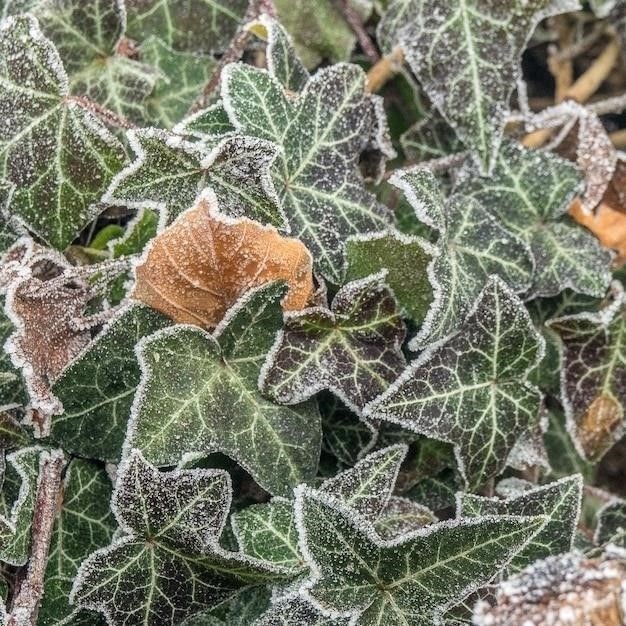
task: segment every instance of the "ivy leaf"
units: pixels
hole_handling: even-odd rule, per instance
[[[293,596],[295,597],[277,602],[270,607],[257,621],[253,623],[253,626],[348,626],[352,622],[347,618],[328,617],[319,611],[308,601],[298,596]]]
[[[111,483],[105,471],[94,464],[81,459],[73,459],[67,468],[64,480],[62,506],[55,522],[44,580],[44,592],[37,623],[43,626],[51,626],[57,624],[72,613],[74,609],[68,605],[68,597],[81,562],[93,552],[107,545],[111,540],[116,526],[109,505],[112,489]]]
[[[412,237],[398,232],[390,231],[350,238],[346,243],[345,252],[348,266],[346,280],[358,280],[386,269],[385,281],[389,286],[398,302],[409,317],[418,325],[423,322],[433,301],[433,286],[430,279],[429,266],[437,250],[426,241],[418,237]]]
[[[210,144],[214,142],[220,136],[231,134],[235,134],[235,128],[231,123],[227,112],[221,102],[217,102],[186,117],[172,129],[175,133],[193,138],[202,140]]]
[[[284,329],[279,334],[259,379],[260,388],[282,404],[295,404],[304,401],[323,389],[331,391],[358,414],[365,404],[384,391],[387,386],[405,368],[405,358],[400,350],[406,331],[392,294],[385,285],[382,273],[349,283],[341,288],[334,298],[331,309],[316,307],[290,313],[286,316]]]
[[[536,331],[523,304],[499,278],[492,277],[481,293],[473,310],[459,329],[447,342],[424,352],[388,390],[363,410],[367,418],[391,421],[405,428],[454,445],[459,468],[472,491],[504,469],[509,454],[520,436],[536,423],[541,397],[540,392],[525,381],[528,373],[541,359],[544,341]]]
[[[390,542],[379,539],[371,527],[354,519],[349,510],[333,499],[304,487],[297,489],[296,514],[303,552],[312,566],[313,575],[304,585],[305,594],[320,608],[332,616],[352,615],[359,624],[439,624],[440,615],[448,608],[498,574],[508,562],[537,532],[544,519],[540,517],[489,517],[437,524]]]
[[[212,57],[204,56],[173,50],[157,37],[150,37],[142,43],[140,49],[140,55],[143,62],[157,69],[159,73],[155,86],[145,102],[147,119],[154,124],[166,128],[173,128],[178,121],[183,118],[214,70],[216,63]]]
[[[456,189],[457,193],[475,198],[511,232],[517,235],[529,245],[534,259],[534,278],[528,295],[532,297],[555,295],[567,288],[586,295],[602,297],[610,281],[609,265],[612,255],[603,249],[593,235],[577,225],[565,215],[573,199],[581,190],[579,174],[574,165],[548,152],[527,150],[507,142],[502,148],[490,178],[481,178],[469,167],[466,177]]]
[[[417,163],[428,160],[443,157],[447,155],[462,151],[463,147],[452,128],[437,112],[433,111],[426,117],[420,120],[410,127],[400,138],[402,148],[407,157]]]
[[[158,228],[158,217],[156,213],[148,209],[140,209],[137,214],[126,226],[126,230],[122,236],[108,242],[107,246],[110,251],[111,258],[117,258],[137,254],[142,252],[148,242],[156,236]]]
[[[374,524],[374,528],[376,532],[382,539],[387,540],[397,539],[409,533],[425,526],[429,524],[437,522],[437,519],[429,509],[409,499],[400,497],[391,497],[379,517]]]
[[[460,494],[457,515],[475,517],[491,515],[545,516],[541,527],[525,548],[514,557],[509,567],[512,572],[516,572],[540,559],[568,552],[572,549],[580,512],[582,493],[582,479],[580,474],[563,478],[552,483],[538,487],[506,499],[488,498],[470,494]]]
[[[623,548],[626,547],[626,501],[620,499],[606,504],[597,512],[597,525],[594,538],[594,542],[600,546],[605,546],[610,544],[618,546]]]
[[[425,92],[447,121],[456,131],[459,137],[477,156],[482,171],[486,173],[491,170],[501,142],[511,94],[521,75],[520,65],[521,55],[537,24],[544,18],[581,8],[576,0],[514,0],[505,7],[497,0],[482,1],[472,0],[441,6],[437,0],[393,0],[379,28],[379,35],[387,49],[398,44],[402,46],[406,59]]]
[[[454,331],[473,305],[491,275],[498,275],[516,292],[524,292],[529,287],[533,265],[527,245],[519,238],[509,233],[475,200],[455,195],[444,201],[439,185],[432,173],[423,169],[398,173],[391,179],[392,183],[402,189],[420,221],[438,231],[437,254],[428,273],[432,274],[431,282],[437,286],[435,299],[419,333],[411,342],[410,347],[414,349],[442,339]]]
[[[230,553],[219,547],[218,542],[230,505],[231,489],[228,473],[220,470],[177,470],[163,474],[145,461],[140,453],[134,450],[119,468],[112,509],[123,532],[112,544],[93,553],[81,566],[70,596],[70,602],[104,613],[110,625],[173,626],[180,623],[184,618],[223,601],[244,583],[280,579],[279,573],[236,553]]]
[[[551,320],[548,325],[561,336],[564,345],[561,378],[561,393],[566,415],[568,429],[580,454],[587,460],[598,461],[612,445],[622,437],[624,430],[626,387],[626,296],[621,288],[616,288],[615,300],[599,313],[580,313]]]
[[[53,393],[63,405],[63,413],[52,418],[51,437],[68,451],[81,456],[114,462],[119,461],[134,394],[140,379],[140,370],[134,350],[139,340],[170,324],[169,320],[158,312],[138,303],[132,303],[120,311],[76,359],[67,367],[53,386]]]
[[[175,50],[199,53],[209,53],[222,50],[228,43],[236,31],[247,7],[247,0],[181,0],[173,3],[168,0],[126,0],[127,22],[127,36],[138,41],[142,41],[153,35],[158,37]]]
[[[292,487],[314,475],[319,454],[321,433],[319,413],[313,402],[294,407],[280,407],[265,399],[258,390],[257,383],[260,368],[283,321],[279,303],[286,290],[274,282],[249,293],[231,311],[213,336],[194,327],[180,325],[159,331],[139,343],[138,351],[142,372],[142,380],[136,396],[130,434],[133,444],[141,449],[147,458],[161,465],[176,464],[184,453],[220,451],[237,460],[263,488],[278,495],[289,495]]]
[[[13,364],[10,356],[4,349],[0,355],[0,406],[4,407],[8,405],[18,404],[26,404],[28,398],[20,372]],[[4,298],[0,298],[0,345],[4,346],[7,341],[14,331],[14,325],[4,311]]]
[[[210,148],[183,140],[178,136],[155,128],[128,131],[128,140],[137,157],[114,178],[105,197],[107,202],[139,209],[147,207],[157,209],[171,222],[194,203],[201,192],[207,187],[211,187],[217,197],[221,212],[233,217],[245,217],[280,227],[284,227],[284,218],[277,205],[277,200],[268,169],[277,154],[271,143],[248,137],[227,136],[219,140]]]
[[[121,145],[91,113],[69,95],[67,76],[53,44],[44,38],[35,19],[27,16],[6,19],[0,28],[0,111],[6,121],[0,133],[0,173],[12,190],[7,203],[7,212],[52,246],[61,249],[65,248],[82,228],[97,215],[99,208],[95,206],[115,173],[122,167],[125,157]]]
[[[342,284],[344,272],[343,242],[351,235],[382,229],[390,219],[387,212],[365,188],[358,167],[359,155],[369,148],[373,129],[382,134],[379,111],[372,96],[365,92],[365,74],[355,65],[340,64],[320,70],[306,85],[302,92],[294,100],[288,97],[278,79],[271,74],[247,65],[236,63],[226,67],[222,77],[222,97],[232,122],[240,132],[273,142],[281,149],[272,166],[272,175],[282,208],[291,226],[292,234],[303,241],[311,251],[321,274],[334,284]]]

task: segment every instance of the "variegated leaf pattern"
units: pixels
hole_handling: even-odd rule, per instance
[[[404,325],[392,294],[384,284],[383,275],[379,274],[346,284],[336,295],[330,310],[320,307],[311,308],[287,314],[284,328],[280,333],[264,367],[259,382],[260,387],[280,403],[293,404],[304,401],[323,389],[331,391],[358,414],[365,404],[384,391],[388,384],[398,376],[406,364],[401,348],[405,333]]]
[[[8,213],[52,246],[61,249],[65,248],[77,234],[100,210],[96,205],[114,174],[121,169],[125,158],[121,145],[91,113],[69,94],[68,79],[57,52],[51,42],[43,36],[34,17],[10,17],[0,27],[0,113],[5,120],[0,133],[0,173],[11,189],[6,207]]]
[[[278,78],[267,72],[242,64],[232,64],[225,69],[223,76],[222,97],[232,122],[239,131],[274,143],[281,149],[272,167],[272,175],[282,209],[291,227],[291,234],[302,240],[312,252],[319,272],[332,283],[341,285],[345,273],[343,243],[349,236],[379,229],[389,221],[388,213],[365,188],[358,166],[359,155],[369,147],[371,133],[380,126],[379,112],[374,100],[365,90],[365,74],[355,65],[340,64],[320,70],[295,99],[288,97]]]
[[[390,421],[408,429],[454,445],[459,467],[471,490],[475,490],[504,469],[509,454],[521,435],[537,422],[541,395],[538,390],[526,382],[527,374],[542,356],[543,343],[521,301],[495,276],[482,291],[472,312],[449,340],[422,353],[390,388],[365,408],[365,417]]]
[[[176,464],[185,453],[220,451],[232,457],[248,470],[259,484],[276,495],[290,495],[292,487],[314,476],[319,455],[321,432],[319,412],[313,401],[292,407],[281,407],[263,397],[257,387],[259,371],[282,323],[280,301],[285,291],[283,286],[272,283],[248,294],[231,310],[213,336],[196,327],[177,325],[159,331],[140,342],[138,350],[142,371],[142,380],[135,399],[134,413],[128,436],[133,445],[141,449],[148,459],[160,465]]]
[[[474,168],[468,168],[465,180],[455,189],[458,194],[475,198],[507,229],[529,244],[534,260],[534,274],[528,295],[532,297],[556,295],[567,288],[591,296],[602,297],[610,281],[609,266],[612,254],[601,246],[594,236],[565,215],[573,199],[582,189],[580,176],[575,166],[555,155],[545,152],[528,150],[511,143],[505,143],[501,150],[491,176],[482,178]]]

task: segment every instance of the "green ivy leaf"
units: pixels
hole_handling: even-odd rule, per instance
[[[479,296],[474,309],[455,335],[446,342],[424,352],[387,391],[364,409],[365,417],[390,421],[410,430],[454,445],[459,467],[470,489],[474,490],[502,471],[516,442],[537,420],[541,396],[538,390],[526,382],[527,374],[542,357],[543,341],[536,331],[523,304],[499,278],[493,277]]]
[[[369,148],[374,130],[381,135],[381,122],[375,100],[365,90],[365,74],[358,66],[341,64],[319,70],[295,99],[288,97],[278,79],[271,74],[237,62],[226,67],[222,77],[222,97],[232,122],[240,132],[273,142],[281,149],[272,167],[272,175],[282,208],[290,224],[292,235],[302,240],[310,250],[320,273],[333,284],[342,284],[345,271],[343,249],[343,243],[349,236],[383,228],[388,221],[387,212],[365,188],[358,167],[359,155]]]
[[[437,624],[441,613],[464,597],[496,576],[536,533],[543,522],[542,517],[489,517],[436,524],[388,543],[378,538],[371,527],[356,520],[349,510],[332,498],[303,487],[297,489],[296,516],[304,554],[312,566],[313,575],[303,586],[306,596],[332,617],[350,615],[361,624]]]
[[[21,374],[18,368],[14,366],[10,356],[4,349],[0,354],[0,407],[4,407],[16,404],[21,405],[26,403],[28,398]],[[5,343],[15,330],[14,325],[4,311],[5,298],[0,296],[0,345],[4,346]]]
[[[247,7],[247,0],[181,0],[173,3],[169,0],[126,0],[127,24],[127,36],[142,42],[152,35],[159,37],[170,47],[176,50],[199,53],[210,53],[221,50],[227,45],[237,29]]]
[[[433,301],[433,286],[430,281],[429,266],[436,252],[432,245],[418,237],[412,237],[398,232],[390,231],[350,238],[346,243],[347,272],[346,280],[358,280],[386,269],[385,281],[392,290],[394,295],[406,314],[418,325],[423,322]]]
[[[55,521],[44,581],[44,592],[37,623],[41,626],[54,626],[75,611],[68,603],[68,597],[81,562],[93,552],[107,545],[111,540],[116,527],[109,505],[112,489],[111,483],[105,471],[94,464],[81,459],[73,459],[67,468],[64,480],[63,493],[63,503]]]
[[[67,76],[54,46],[42,34],[35,19],[28,17],[7,18],[0,28],[0,111],[5,120],[0,133],[0,174],[12,189],[7,204],[7,212],[52,246],[61,249],[65,248],[82,228],[97,215],[99,208],[95,205],[115,173],[121,168],[125,158],[121,145],[89,111],[69,95]]]
[[[420,169],[396,173],[390,181],[403,190],[420,221],[438,231],[437,254],[430,269],[432,276],[431,280],[436,286],[435,300],[418,334],[409,345],[413,349],[441,340],[455,330],[473,305],[491,275],[498,275],[516,292],[526,291],[530,285],[532,262],[527,246],[521,239],[509,233],[475,200],[455,195],[444,201],[438,182],[430,170]]]
[[[134,450],[119,468],[112,508],[123,533],[110,545],[93,553],[81,566],[70,597],[72,603],[104,613],[109,623],[130,626],[174,626],[187,617],[221,602],[246,583],[279,580],[283,573],[236,553],[230,553],[219,547],[218,542],[230,505],[231,489],[229,475],[221,470],[178,470],[162,473],[145,461],[140,453]]]
[[[406,364],[401,348],[405,333],[405,328],[392,294],[383,282],[384,276],[380,274],[349,283],[341,288],[333,300],[331,310],[319,306],[286,314],[284,329],[280,332],[264,366],[259,381],[260,388],[282,404],[296,404],[308,399],[325,388],[338,396],[348,407],[359,413],[365,404],[384,391],[390,382],[398,376]]]
[[[511,571],[515,573],[538,560],[568,552],[572,549],[580,512],[582,493],[582,479],[580,474],[563,478],[555,482],[532,489],[506,499],[490,498],[469,494],[460,494],[457,515],[462,516],[477,517],[489,515],[545,516],[542,525],[526,547],[516,555],[509,565]]]
[[[231,134],[235,134],[235,128],[231,123],[228,114],[224,108],[222,103],[218,102],[187,117],[174,127],[173,131],[178,134],[202,140],[208,143],[213,143],[219,136]]]
[[[177,463],[184,453],[220,451],[237,460],[267,490],[278,495],[289,495],[292,487],[314,475],[319,454],[321,433],[319,413],[313,402],[294,407],[280,407],[264,398],[257,388],[259,371],[282,323],[282,314],[279,302],[286,289],[274,283],[248,293],[228,315],[213,336],[195,327],[179,325],[158,332],[140,342],[138,350],[142,371],[142,381],[136,397],[131,435],[133,445],[139,447],[149,459],[161,465]]]
[[[141,44],[140,53],[142,61],[157,69],[160,75],[157,79],[156,84],[146,101],[146,116],[149,121],[164,128],[172,128],[183,118],[214,70],[217,62],[211,57],[173,50],[157,37],[150,37]]]
[[[170,222],[192,205],[204,188],[211,187],[216,194],[221,211],[233,217],[243,216],[283,228],[286,222],[277,205],[278,200],[267,170],[277,154],[271,143],[248,137],[230,136],[215,140],[215,145],[208,147],[183,140],[178,136],[159,129],[151,128],[128,132],[128,138],[136,157],[112,182],[105,199],[111,204],[120,204],[139,209],[149,207],[165,212]]]
[[[430,509],[409,499],[400,497],[391,497],[379,517],[374,523],[374,528],[376,532],[382,539],[387,540],[396,539],[425,526],[438,521]]]
[[[400,142],[405,155],[414,162],[419,162],[443,157],[460,151],[464,148],[450,125],[435,110],[426,117],[420,120],[410,127],[400,138]]]
[[[612,544],[626,549],[626,501],[620,499],[608,503],[601,508],[597,514],[597,524],[594,541],[598,546],[604,546]]]
[[[182,626],[249,626],[255,622],[256,618],[260,617],[270,604],[271,594],[269,589],[264,586],[260,587],[254,586],[245,588],[217,607],[183,621]]]
[[[137,254],[143,251],[146,245],[152,238],[156,236],[158,228],[158,216],[155,212],[148,209],[140,209],[135,217],[126,225],[126,229],[122,237],[114,239],[108,242],[107,246],[110,251],[111,258],[117,258]]]
[[[53,386],[53,393],[63,405],[63,413],[52,418],[51,437],[62,445],[64,449],[80,456],[114,462],[119,460],[135,391],[140,381],[140,369],[134,350],[140,339],[170,325],[170,320],[156,311],[134,302],[121,310],[77,358],[67,367]]]
[[[408,63],[428,96],[460,138],[476,155],[484,173],[491,170],[501,142],[511,95],[521,75],[520,64],[521,55],[536,26],[543,18],[579,9],[578,0],[515,0],[505,5],[498,0],[464,0],[443,5],[437,0],[393,0],[379,27],[379,37],[387,51],[395,45],[401,45]]]
[[[298,596],[274,603],[260,619],[254,622],[253,626],[348,626],[352,622],[347,618],[334,618],[328,617],[319,611],[308,601]]]
[[[585,458],[592,461],[598,461],[610,447],[621,438],[624,432],[626,397],[626,294],[616,286],[615,300],[599,313],[581,313],[554,319],[547,324],[559,334],[563,342],[563,357],[561,377],[561,395],[566,414],[568,430],[572,436],[579,452]]]
[[[516,234],[530,246],[534,260],[535,273],[529,293],[531,297],[556,295],[568,287],[579,293],[602,298],[611,279],[609,268],[611,255],[589,231],[577,225],[565,215],[573,199],[581,190],[581,181],[578,171],[574,165],[548,152],[527,150],[512,143],[505,143],[502,148],[490,178],[480,178],[472,168],[468,168],[465,178],[456,189],[457,193],[475,198],[512,233]]]

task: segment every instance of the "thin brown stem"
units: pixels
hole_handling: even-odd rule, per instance
[[[626,129],[623,129],[610,133],[610,138],[616,148],[622,150],[626,149]]]
[[[360,46],[364,53],[372,63],[377,63],[380,59],[380,55],[375,45],[365,29],[360,17],[348,0],[336,0],[336,4],[345,19],[355,34]]]
[[[25,577],[22,581],[13,600],[12,606],[7,622],[8,626],[36,626],[39,607],[43,593],[45,572],[56,513],[62,486],[62,473],[66,463],[66,459],[60,449],[42,454],[36,495],[34,516],[31,531],[31,552]]]
[[[383,86],[401,70],[404,60],[404,53],[401,47],[397,47],[389,54],[380,59],[367,73],[367,88],[369,92],[374,93],[378,92]]]
[[[272,17],[276,17],[277,13],[272,0],[250,0],[241,24],[232,39],[228,47],[220,59],[214,71],[205,85],[201,93],[191,106],[188,113],[191,114],[207,107],[210,102],[212,94],[220,84],[222,72],[227,65],[237,61],[241,58],[252,35],[250,31],[247,27],[249,23],[259,18],[261,15],[266,14]]]
[[[102,106],[89,98],[85,96],[73,96],[67,96],[67,101],[73,102],[88,110],[110,125],[120,128],[127,129],[136,128],[136,125],[125,118]]]
[[[598,22],[593,27],[590,33],[578,41],[560,49],[555,55],[555,61],[561,61],[572,60],[588,51],[592,46],[604,36],[607,30],[606,24],[602,22]]]
[[[554,97],[555,103],[561,102],[573,82],[574,73],[572,60],[568,58],[562,59],[557,57],[557,51],[551,46],[548,61],[548,67],[555,80],[555,93]],[[554,18],[558,40],[559,50],[564,49],[572,43],[574,34],[572,26],[567,16],[562,15]]]

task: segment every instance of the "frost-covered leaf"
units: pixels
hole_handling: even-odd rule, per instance
[[[436,252],[432,245],[420,238],[408,236],[398,232],[390,231],[354,237],[346,241],[347,280],[357,280],[386,269],[385,282],[392,290],[395,297],[407,315],[419,326],[425,318],[433,300],[433,287],[429,273],[429,265]]]
[[[581,313],[555,319],[549,322],[549,327],[558,332],[564,343],[561,384],[561,392],[567,420],[568,430],[574,439],[579,452],[586,459],[597,461],[624,433],[626,397],[626,295],[619,289],[613,302],[598,313]]]
[[[313,68],[319,65],[322,60],[334,62],[347,61],[356,41],[354,33],[343,17],[336,4],[331,0],[317,0],[313,2],[306,0],[275,0],[278,17],[293,39],[298,54],[306,67]]]
[[[28,447],[16,451],[6,456],[7,464],[2,485],[2,492],[0,500],[0,561],[13,565],[25,565],[30,553],[31,530],[35,508],[36,493],[42,449],[38,447]]]
[[[110,624],[129,626],[176,626],[186,617],[218,604],[244,584],[281,578],[278,571],[235,553],[228,552],[219,547],[218,542],[230,505],[231,489],[229,475],[221,470],[177,470],[163,474],[146,462],[138,451],[133,451],[120,467],[113,497],[113,512],[123,532],[111,545],[95,552],[82,564],[69,599],[79,606],[105,613]]]
[[[80,456],[115,462],[119,460],[135,391],[140,379],[140,370],[134,349],[141,338],[169,325],[169,320],[157,312],[141,304],[131,304],[122,309],[107,325],[85,351],[68,366],[53,386],[53,392],[63,406],[63,411],[52,418],[51,437],[69,451]]]
[[[126,0],[127,22],[127,36],[142,42],[152,35],[157,36],[173,49],[190,52],[209,53],[222,50],[232,37],[244,15],[247,4],[246,0],[178,0],[174,2],[167,0]]]
[[[295,597],[274,603],[252,626],[349,626],[350,620],[346,618],[327,617],[315,608],[310,602],[298,596],[293,596]]]
[[[596,239],[565,215],[574,197],[581,191],[580,177],[576,167],[555,155],[545,152],[527,150],[507,142],[502,147],[492,175],[488,178],[481,178],[470,168],[465,179],[456,189],[457,193],[476,198],[509,230],[525,241],[531,247],[535,270],[529,296],[553,296],[567,288],[583,294],[602,297],[610,281],[610,253],[602,248]]]
[[[454,507],[456,494],[462,487],[461,482],[454,470],[447,468],[434,476],[423,478],[402,495],[408,498],[423,506],[425,506],[432,510],[437,511]]]
[[[136,283],[131,296],[168,315],[176,322],[192,324],[207,328],[215,327],[241,296],[251,289],[274,280],[285,280],[290,287],[283,304],[286,311],[304,308],[313,295],[312,261],[309,252],[300,241],[282,236],[272,227],[265,227],[248,219],[229,219],[220,214],[216,196],[207,188],[196,205],[180,215],[178,219],[153,240],[141,261],[135,268]]]
[[[148,209],[141,209],[134,218],[126,225],[126,229],[123,235],[119,238],[114,239],[108,242],[107,246],[113,259],[140,253],[145,247],[148,242],[157,234],[158,226],[158,217],[156,213]]]
[[[484,172],[490,170],[498,152],[509,107],[510,96],[521,74],[520,65],[521,55],[537,24],[546,17],[578,9],[578,0],[517,0],[504,4],[498,0],[467,0],[442,4],[436,0],[392,0],[378,32],[387,51],[395,45],[401,45],[410,66],[427,95],[466,145],[476,154]]]
[[[387,212],[365,188],[358,167],[359,155],[370,147],[372,133],[381,134],[379,112],[374,98],[365,92],[365,74],[355,65],[340,64],[320,70],[295,99],[288,97],[278,79],[270,73],[242,64],[230,64],[222,75],[222,97],[232,122],[240,132],[273,142],[281,149],[272,167],[273,180],[293,235],[302,240],[311,251],[321,274],[334,284],[342,284],[344,272],[343,242],[351,235],[382,229],[389,220]]]
[[[452,443],[462,472],[470,488],[475,489],[503,470],[510,452],[519,438],[537,420],[541,396],[538,390],[527,383],[526,377],[542,356],[543,341],[534,328],[523,303],[495,276],[482,291],[473,310],[459,329],[447,342],[424,352],[386,392],[367,406],[364,411],[366,417],[386,420],[433,438]]]
[[[111,483],[105,471],[94,464],[81,459],[73,459],[66,470],[63,488],[63,502],[56,518],[51,543],[44,582],[44,591],[37,624],[41,626],[53,626],[72,613],[74,609],[68,604],[68,597],[81,562],[96,550],[105,546],[110,542],[116,526],[109,505],[112,489]]]
[[[461,494],[459,500],[458,515],[473,517],[492,515],[545,516],[542,526],[523,550],[516,555],[509,565],[510,571],[518,571],[540,559],[568,552],[572,549],[580,511],[582,492],[582,481],[580,475],[574,475],[543,486],[538,487],[506,499],[490,498],[469,494]]]
[[[255,586],[245,588],[220,605],[208,611],[192,617],[184,621],[182,626],[249,626],[255,622],[256,618],[260,617],[269,606],[271,597],[270,590],[265,586]]]
[[[250,293],[240,301],[213,336],[195,327],[181,325],[162,330],[140,342],[138,350],[142,371],[142,381],[135,400],[131,440],[150,460],[163,465],[177,463],[184,453],[220,451],[237,460],[268,491],[281,495],[289,495],[293,486],[312,477],[315,471],[319,454],[321,431],[319,414],[313,402],[291,407],[281,407],[265,399],[258,390],[257,383],[260,368],[283,321],[279,303],[285,289],[274,283]]]
[[[401,348],[405,333],[405,328],[392,294],[384,284],[383,275],[379,273],[347,284],[340,289],[333,300],[331,310],[321,307],[309,308],[286,315],[284,328],[280,333],[264,367],[259,382],[260,388],[282,403],[293,404],[304,401],[323,389],[333,392],[349,407],[359,414],[365,404],[384,391],[389,383],[399,376],[406,364]]]
[[[428,508],[406,498],[396,497],[391,497],[379,517],[374,523],[374,528],[376,532],[382,539],[389,540],[398,538],[425,526],[429,524],[437,522],[437,518],[433,514]]]
[[[306,488],[297,490],[296,515],[303,551],[313,570],[311,578],[304,586],[309,597],[332,616],[358,615],[358,624],[437,624],[441,613],[475,589],[491,580],[540,528],[542,518],[492,517],[436,524],[393,541],[384,541],[377,537],[371,526],[357,520],[334,499]]]
[[[5,406],[13,404],[21,404],[26,403],[27,397],[21,375],[18,369],[14,366],[8,353],[4,349],[0,354],[0,406]],[[0,345],[4,346],[6,341],[14,331],[14,325],[4,311],[4,298],[0,298]]]
[[[402,171],[392,178],[391,182],[401,188],[411,204],[419,220],[438,231],[437,254],[430,269],[436,289],[435,301],[430,310],[418,335],[412,340],[411,347],[416,348],[442,339],[454,331],[473,305],[491,275],[498,275],[516,292],[526,291],[530,284],[532,265],[529,249],[522,240],[508,232],[476,201],[458,194],[445,201],[436,179],[432,173],[424,169]]]
[[[222,212],[232,217],[247,217],[279,227],[284,227],[284,219],[278,207],[268,168],[275,158],[276,150],[270,143],[253,138],[234,135],[218,138],[212,146],[188,142],[179,136],[160,129],[150,128],[129,131],[128,138],[136,158],[114,178],[105,198],[112,204],[119,204],[139,209],[149,207],[160,210],[170,222],[191,206],[206,187],[211,187],[217,198]]]
[[[616,545],[622,548],[626,548],[626,501],[620,499],[608,503],[599,510],[597,514],[597,525],[594,538],[596,544],[603,546],[610,544]]]
[[[121,167],[125,158],[122,147],[97,119],[76,100],[69,96],[67,76],[53,44],[43,36],[33,17],[16,17],[5,20],[0,28],[0,111],[5,122],[0,133],[0,172],[6,183],[12,187],[7,203],[7,212],[53,247],[64,249],[77,234],[100,210],[93,204],[99,200],[112,177]]]
[[[448,123],[434,111],[426,117],[420,120],[409,128],[400,138],[402,148],[407,157],[416,162],[420,162],[445,156],[462,150],[462,144],[457,138],[455,133]]]
[[[183,118],[189,108],[201,91],[215,67],[216,61],[211,57],[176,51],[167,46],[164,42],[156,37],[151,37],[141,43],[140,52],[142,61],[158,70],[159,74],[156,81],[156,85],[146,100],[146,118],[152,123],[165,128],[171,128]]]
[[[231,122],[227,112],[221,102],[217,102],[185,118],[178,124],[173,129],[175,133],[206,141],[210,143],[220,136],[235,133],[235,129]]]

